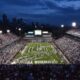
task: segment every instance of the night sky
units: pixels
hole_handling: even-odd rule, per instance
[[[3,13],[7,14],[10,20],[11,19],[13,18],[11,17],[23,18],[26,22],[29,21],[45,23],[54,24],[61,24],[70,25],[72,21],[76,21],[79,25],[80,19],[80,0],[0,0],[0,18],[1,18]]]

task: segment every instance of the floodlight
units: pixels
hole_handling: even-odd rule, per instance
[[[2,30],[0,30],[0,34],[2,34]]]
[[[61,28],[64,28],[64,25],[62,23]]]
[[[18,28],[19,31],[21,31],[21,28]]]
[[[77,23],[76,25],[76,22],[72,22],[72,27],[76,27]]]
[[[7,30],[7,33],[10,33],[10,30]]]
[[[48,31],[43,31],[43,34],[48,34]]]
[[[29,31],[28,34],[33,34],[33,32],[31,31]]]

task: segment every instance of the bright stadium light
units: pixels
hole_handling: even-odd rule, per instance
[[[19,31],[21,31],[21,28],[18,28]]]
[[[62,23],[61,28],[64,28],[64,25]]]
[[[0,34],[2,34],[2,30],[0,30]]]
[[[28,34],[33,34],[35,32],[29,31]]]
[[[10,30],[7,30],[7,33],[10,33]]]
[[[77,23],[76,25],[76,22],[72,22],[72,27],[76,27]]]
[[[41,33],[45,34],[48,34],[48,31],[44,31]]]

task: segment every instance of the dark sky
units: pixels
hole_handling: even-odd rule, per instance
[[[6,13],[10,19],[13,17],[18,17],[18,18],[22,17],[25,21],[37,21],[45,23],[56,24],[67,24],[65,25],[69,24],[70,25],[72,21],[76,21],[78,24],[80,21],[80,0],[0,0],[0,18],[4,12],[5,13]]]

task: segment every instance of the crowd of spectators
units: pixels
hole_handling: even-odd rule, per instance
[[[66,33],[73,36],[80,38],[80,29],[73,29],[66,32]]]
[[[10,61],[17,53],[18,52],[23,48],[24,48],[25,44],[26,44],[26,40],[22,39],[20,39],[14,42],[9,45],[8,45],[0,50],[0,64],[6,64],[10,63]]]
[[[25,65],[21,64],[19,65],[1,65],[0,68],[0,80],[80,80],[80,66],[78,65],[58,65],[46,64],[40,65],[42,64],[38,65],[29,65],[31,64]]]
[[[10,44],[15,41],[19,39],[19,37],[15,35],[14,35],[11,33],[8,33],[4,34],[0,34],[0,48],[1,48],[9,44]]]
[[[80,41],[76,39],[76,41],[74,37],[73,39],[71,36],[71,38],[67,35],[64,36],[56,40],[55,41],[56,45],[61,49],[64,54],[68,59],[71,63],[77,63],[75,64],[80,63]]]

